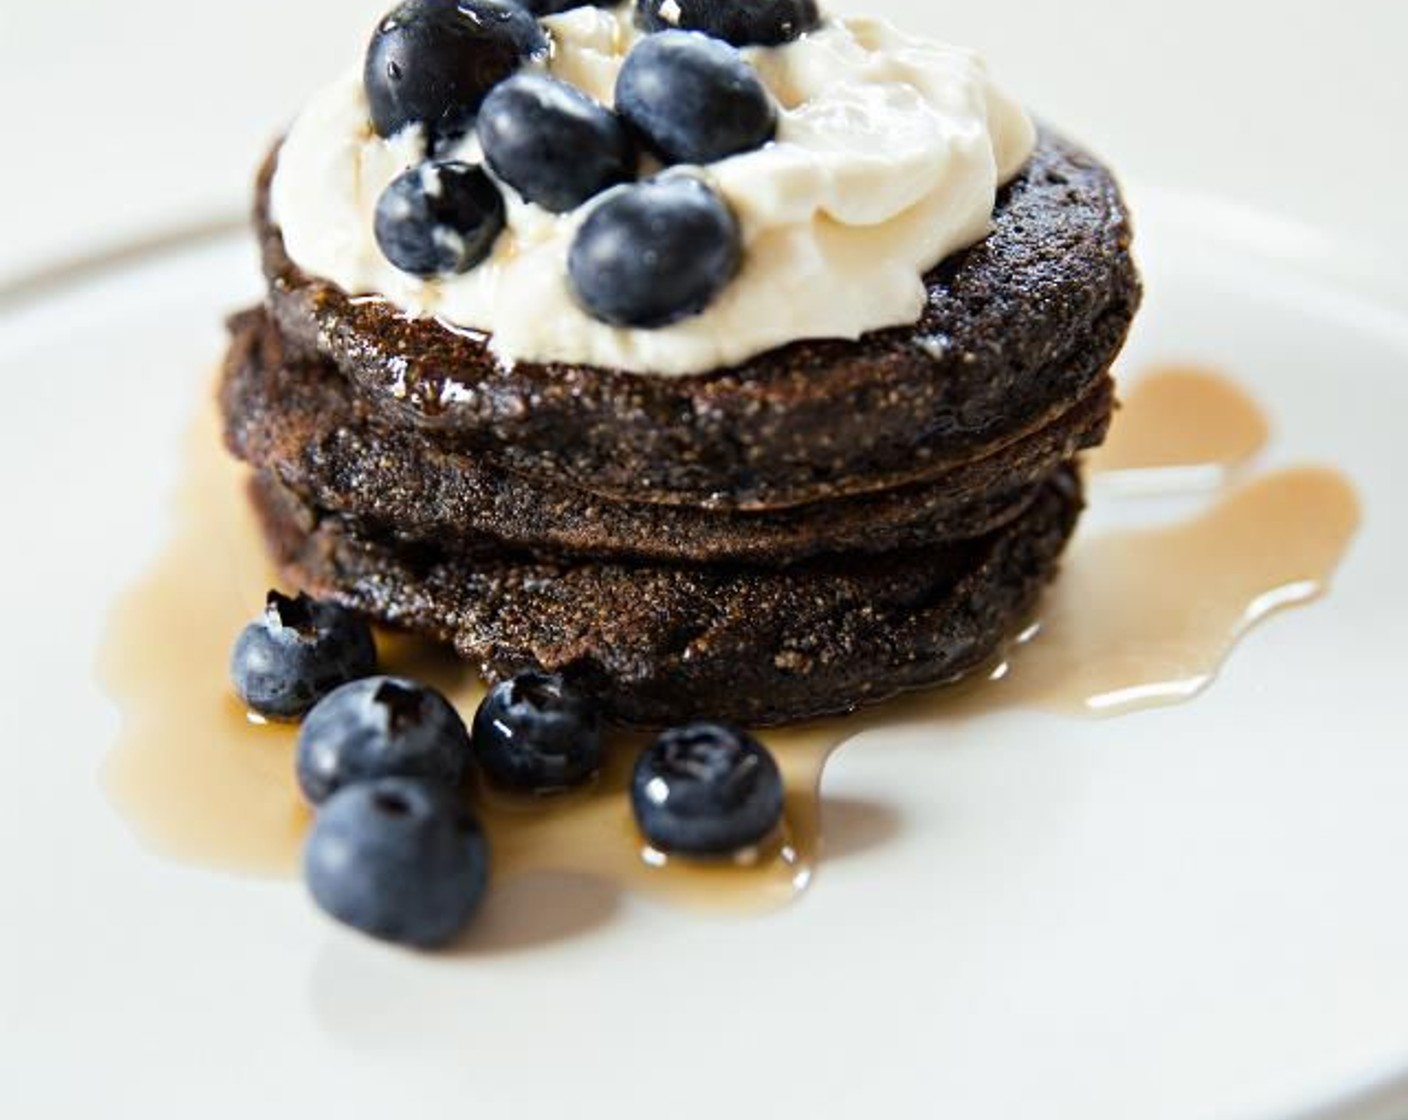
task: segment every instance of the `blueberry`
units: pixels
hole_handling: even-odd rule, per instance
[[[303,853],[305,881],[315,902],[333,918],[376,938],[422,948],[433,948],[449,942],[464,928],[479,906],[487,880],[488,848],[480,825],[468,808],[446,786],[400,778],[386,778],[343,788],[320,808]]]
[[[637,0],[637,23],[646,30],[654,32],[676,29],[699,31],[741,47],[751,45],[776,46],[793,40],[820,25],[820,14],[815,0]]]
[[[664,732],[640,758],[633,774],[631,795],[636,819],[647,840],[662,852],[715,857],[746,849],[766,839],[780,825],[783,807],[783,782],[775,760],[756,740],[743,731],[719,724],[700,723]]]
[[[407,0],[382,20],[373,36],[365,61],[364,84],[377,134],[388,138],[411,124],[424,125],[430,140],[452,139],[468,131],[487,92],[531,58],[547,56],[548,41],[531,13],[511,0]]]
[[[570,249],[568,265],[571,285],[578,303],[595,319],[617,326],[657,328],[704,311],[738,271],[742,258],[741,230],[726,203],[703,182],[690,176],[674,175],[620,188],[606,196],[582,224]]]
[[[419,778],[457,787],[465,777],[471,757],[468,732],[455,709],[439,692],[411,681],[387,677],[371,677],[342,686],[319,702],[305,719],[298,739],[297,774],[300,786],[310,802],[320,804],[346,785],[386,777]]]
[[[606,7],[614,7],[620,0],[516,0],[520,5],[533,14],[540,17],[557,14],[576,8],[589,6]]]
[[[761,147],[775,136],[778,115],[769,92],[738,51],[723,42],[694,32],[670,31],[644,38],[628,55],[618,75],[615,93],[617,110],[660,158],[673,163],[705,164]]]
[[[414,276],[427,277],[465,273],[487,258],[506,223],[505,205],[499,190],[481,167],[456,162],[428,162],[412,168],[395,179],[384,191],[376,207],[374,231],[383,254],[397,268]]]
[[[505,788],[527,791],[546,791],[578,785],[599,771],[603,754],[599,715],[593,703],[557,676],[529,671],[493,687],[474,717],[472,739],[475,757],[482,770],[495,783]]]
[[[275,591],[269,591],[265,613],[242,631],[232,651],[231,672],[236,692],[251,710],[266,717],[285,720],[297,719],[335,688],[377,671],[377,654],[372,633],[365,621],[336,604],[316,601],[303,594],[291,599]]]
[[[478,133],[489,168],[527,200],[559,213],[570,211],[598,193],[631,177],[636,161],[633,139],[619,117],[569,84],[540,73],[522,73],[503,82],[486,98],[478,118]]]

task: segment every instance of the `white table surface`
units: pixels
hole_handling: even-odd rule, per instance
[[[1097,147],[1132,183],[1208,193],[1343,236],[1362,250],[1382,252],[1408,244],[1408,208],[1400,200],[1405,157],[1400,137],[1408,108],[1403,52],[1408,40],[1408,6],[1393,0],[1108,0],[941,4],[930,0],[876,0],[870,5],[905,22],[985,49],[1003,81],[1047,118]],[[227,6],[165,0],[52,0],[42,3],[0,3],[0,82],[11,153],[0,181],[0,282],[62,257],[87,255],[154,230],[238,212],[246,203],[250,175],[262,151],[310,91],[357,56],[385,0],[249,0]]]
[[[1257,229],[1259,239],[1292,253],[1377,257],[1380,267],[1407,279],[1408,209],[1401,200],[1408,162],[1400,139],[1408,112],[1408,86],[1403,57],[1408,41],[1408,7],[1399,0],[1105,0],[1019,0],[1015,3],[946,4],[936,0],[876,0],[870,5],[912,25],[984,48],[1004,82],[1046,117],[1103,152],[1140,193],[1155,190],[1218,196],[1230,205],[1210,212]],[[296,4],[257,0],[226,6],[145,0],[103,5],[94,0],[0,1],[0,74],[11,146],[0,181],[0,287],[62,261],[96,254],[156,232],[237,213],[247,206],[250,177],[264,149],[310,91],[355,58],[382,6],[381,0],[303,0]],[[1388,1120],[1401,1115],[1402,1095],[1370,1099],[1354,1120]]]

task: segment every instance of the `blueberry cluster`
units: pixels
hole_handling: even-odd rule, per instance
[[[775,136],[778,113],[770,95],[737,47],[782,44],[817,26],[819,18],[814,0],[636,0],[636,23],[648,33],[625,58],[611,109],[532,64],[546,61],[550,42],[536,18],[582,5],[582,0],[406,0],[379,24],[367,54],[364,79],[373,127],[385,138],[417,125],[427,137],[428,159],[394,180],[378,202],[374,228],[381,251],[396,268],[424,279],[465,273],[487,258],[507,222],[499,182],[546,210],[564,214],[609,191],[584,222],[569,252],[568,277],[575,299],[588,314],[612,326],[659,328],[701,312],[718,296],[742,265],[739,223],[721,196],[696,176],[672,171],[635,184],[643,150],[665,165],[701,166],[763,146]],[[473,130],[479,140],[487,170],[438,157]]]
[[[445,696],[419,682],[377,674],[375,643],[366,621],[334,604],[270,593],[267,611],[240,634],[231,663],[235,689],[255,712],[278,719],[304,717],[298,736],[296,774],[301,791],[318,812],[304,852],[305,880],[315,902],[333,918],[375,937],[424,949],[444,945],[459,934],[478,910],[488,881],[489,853],[485,835],[464,794],[473,771],[503,790],[546,794],[593,780],[603,764],[602,725],[594,704],[560,677],[531,671],[494,686],[477,710],[470,730]],[[692,856],[717,856],[753,846],[776,829],[782,814],[783,783],[773,758],[745,733],[719,725],[701,724],[665,733],[640,757],[634,774],[632,802],[641,831],[656,850]]]

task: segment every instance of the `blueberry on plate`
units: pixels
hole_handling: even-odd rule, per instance
[[[569,84],[542,73],[520,73],[497,86],[486,99],[478,115],[477,128],[486,161],[495,174],[527,200],[556,213],[568,212],[597,194],[632,177],[636,161],[635,145],[627,128],[615,114]]]
[[[303,593],[292,599],[270,590],[264,614],[241,632],[231,655],[231,672],[236,692],[252,711],[268,718],[284,720],[298,719],[333,689],[377,671],[377,653],[370,627],[360,617],[333,603],[315,601]]]
[[[742,236],[736,219],[724,200],[701,180],[687,175],[673,175],[615,189],[603,198],[580,227],[570,249],[568,265],[571,287],[580,306],[596,319],[619,327],[660,328],[703,311],[727,285],[742,265]]]
[[[386,258],[401,271],[424,278],[461,274],[474,268],[488,256],[506,223],[505,203],[497,187],[481,167],[455,162],[428,162],[409,169],[392,181],[380,197],[375,211],[374,230],[379,247]]]
[[[815,0],[637,0],[637,24],[648,31],[657,32],[674,29],[699,31],[741,47],[750,45],[775,46],[791,41],[819,26],[820,14]]]
[[[391,137],[412,123],[424,126],[431,141],[452,139],[468,131],[486,94],[531,58],[546,57],[549,42],[530,12],[511,0],[407,0],[385,17],[376,29],[365,60],[364,83],[374,127],[380,136]]]
[[[766,839],[781,823],[783,807],[783,782],[775,760],[756,740],[741,730],[720,724],[698,723],[664,732],[639,758],[632,779],[632,804],[639,827],[652,846],[661,851],[689,856],[721,856],[747,849]]]
[[[616,108],[656,154],[669,163],[706,164],[763,146],[776,134],[777,112],[770,94],[756,73],[736,49],[719,40],[695,32],[669,31],[645,38],[630,51],[619,73],[615,90]]]
[[[421,948],[444,946],[462,931],[478,908],[487,882],[489,850],[481,828],[473,813],[446,786],[399,778],[388,778],[344,787],[320,808],[305,846],[304,880],[316,904],[334,919],[379,939]]]
[[[493,783],[512,790],[542,792],[579,785],[597,773],[602,762],[602,740],[599,714],[590,699],[556,676],[530,670],[495,686],[481,704],[473,721],[472,740],[475,760]]]
[[[299,732],[297,755],[297,778],[308,801],[319,805],[346,785],[387,777],[415,778],[435,781],[452,788],[462,784],[471,759],[468,731],[455,708],[437,691],[412,681],[382,676],[355,681],[332,692],[312,709]]]

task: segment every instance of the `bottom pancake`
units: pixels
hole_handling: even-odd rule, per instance
[[[758,727],[849,711],[908,689],[955,679],[983,665],[1026,621],[1051,578],[1082,509],[1080,486],[1074,467],[1062,467],[1045,482],[1024,512],[984,538],[883,554],[834,556],[780,570],[732,565],[680,565],[547,559],[498,551],[453,551],[372,535],[347,518],[313,509],[266,472],[255,477],[252,494],[272,550],[288,581],[320,597],[333,599],[384,623],[447,642],[494,680],[533,667],[564,673],[600,699],[609,717],[628,724],[663,726],[706,717]]]

